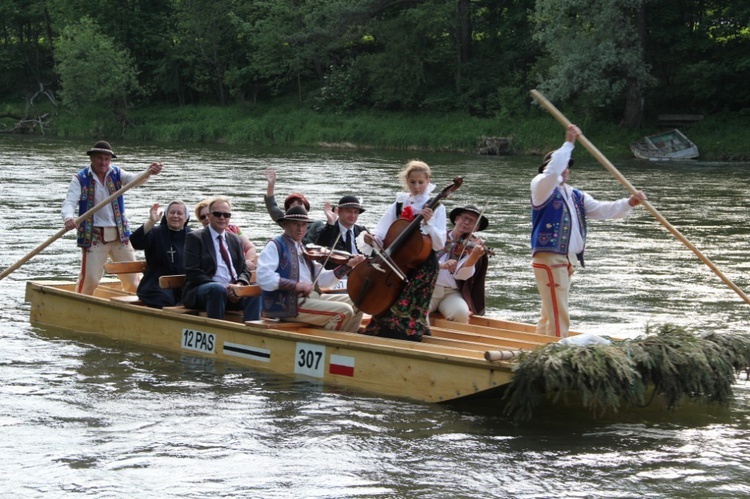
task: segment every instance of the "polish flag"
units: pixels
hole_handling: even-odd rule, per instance
[[[329,371],[330,374],[343,375],[353,377],[354,373],[355,357],[336,355],[332,354],[330,358]]]

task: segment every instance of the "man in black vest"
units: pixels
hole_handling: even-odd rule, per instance
[[[329,203],[325,203],[324,207],[327,223],[315,239],[315,244],[355,255],[360,253],[356,245],[356,238],[365,228],[361,225],[356,225],[359,215],[365,211],[355,196],[348,195],[342,197],[334,208]],[[329,263],[325,268],[332,269],[337,265]]]

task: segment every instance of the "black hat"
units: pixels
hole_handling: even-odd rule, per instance
[[[455,219],[460,215],[465,212],[469,212],[474,214],[479,217],[479,222],[476,230],[481,231],[485,230],[488,227],[489,223],[488,219],[483,215],[482,215],[480,210],[474,205],[465,205],[467,206],[454,208],[449,215],[451,221],[455,226]]]
[[[276,222],[280,224],[285,221],[310,222],[314,219],[309,218],[307,212],[303,206],[297,205],[288,209],[283,216],[277,219]]]
[[[342,197],[339,201],[337,206],[340,210],[340,208],[354,208],[358,209],[360,214],[366,210],[360,205],[358,198],[354,196],[348,195]]]
[[[552,154],[556,151],[549,151],[544,157],[542,164],[539,166],[538,171],[540,174],[544,172],[544,170],[547,165],[551,160]],[[569,162],[567,167],[569,168],[573,166],[574,162],[573,158],[570,158]]]
[[[108,142],[104,141],[99,141],[89,150],[85,153],[89,156],[96,153],[106,153],[110,154],[113,159],[117,157],[113,151],[111,146]]]

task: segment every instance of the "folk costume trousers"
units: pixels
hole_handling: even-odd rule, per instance
[[[314,291],[307,297],[299,297],[298,302],[298,315],[294,317],[282,318],[283,321],[306,323],[321,326],[325,329],[339,331],[358,332],[364,314],[354,307],[348,294],[320,294]]]
[[[129,241],[125,243],[120,242],[116,227],[94,227],[91,247],[82,249],[82,264],[76,287],[77,292],[88,295],[93,295],[100,281],[104,271],[104,266],[109,256],[113,262],[130,261],[135,261],[135,253]],[[140,274],[118,274],[119,278],[125,291],[136,292],[140,278]]]
[[[570,325],[570,320],[568,308],[568,301],[571,277],[576,268],[569,262],[568,256],[549,252],[537,252],[532,259],[532,265],[538,289],[541,299],[541,316],[537,324],[537,334],[541,334],[559,337],[567,337]]]
[[[468,323],[471,315],[470,308],[462,296],[458,289],[440,285],[436,285],[432,297],[430,305],[430,312],[439,311],[447,320],[462,323]]]

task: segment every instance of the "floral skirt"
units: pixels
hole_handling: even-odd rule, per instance
[[[421,341],[423,335],[430,335],[429,327],[427,318],[432,295],[437,279],[439,269],[436,255],[434,250],[425,261],[408,275],[409,281],[388,311],[373,317],[365,329],[364,334],[399,339],[415,341]]]

